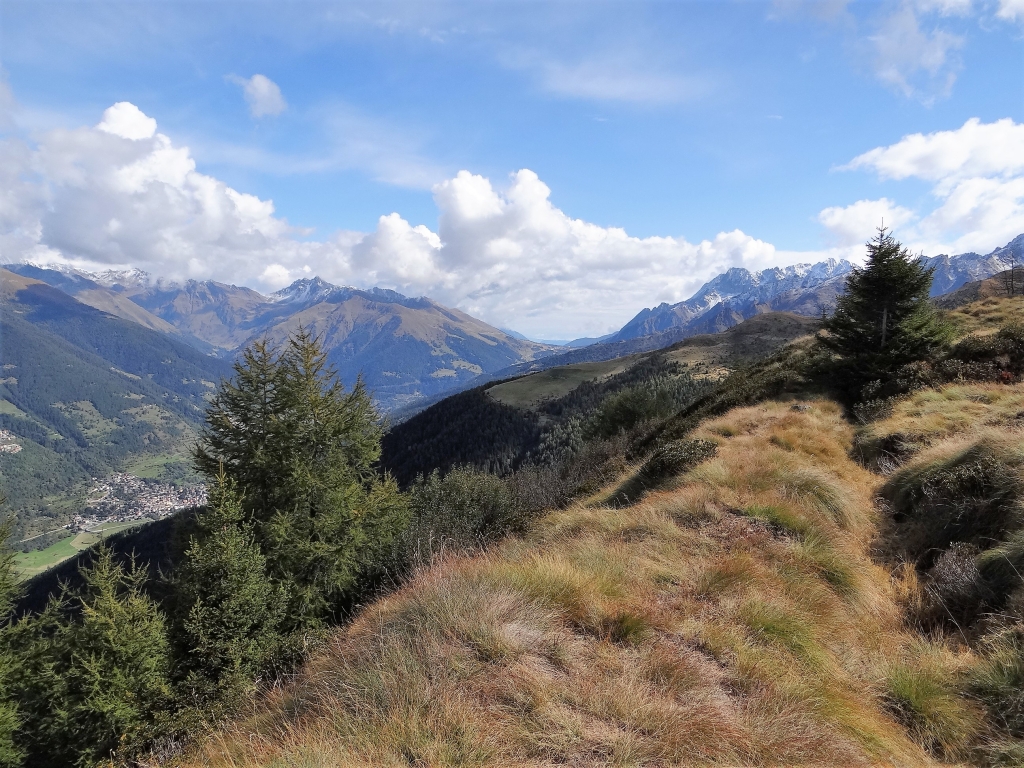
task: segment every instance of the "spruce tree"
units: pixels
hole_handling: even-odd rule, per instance
[[[18,589],[14,571],[14,553],[8,546],[11,530],[11,523],[9,518],[0,523],[0,768],[12,768],[21,764],[22,752],[15,746],[14,735],[19,723],[18,707],[12,691],[12,683],[18,672],[16,658],[10,645],[12,616]],[[5,502],[0,497],[0,506]]]
[[[90,766],[110,757],[122,758],[143,747],[160,732],[160,722],[172,703],[169,676],[169,647],[164,620],[156,604],[143,591],[147,570],[132,563],[127,568],[116,562],[108,548],[100,546],[90,567],[82,570],[83,586],[76,591],[53,597],[40,616],[20,621],[14,628],[12,647],[18,649],[19,676],[12,683],[22,707],[22,724],[17,736],[30,764]]]
[[[279,639],[277,630],[282,617],[282,602],[279,590],[272,586],[266,573],[266,561],[254,540],[251,524],[245,522],[241,501],[231,480],[222,473],[211,488],[208,505],[198,516],[197,527],[175,581],[176,622],[174,634],[178,651],[178,663],[184,678],[181,682],[184,698],[205,709],[233,705],[271,660]]]
[[[929,301],[933,274],[883,227],[867,245],[868,259],[864,268],[855,268],[847,279],[845,293],[838,299],[836,312],[823,323],[824,335],[818,336],[822,345],[839,357],[835,361],[841,384],[856,399],[866,383],[890,379],[904,364],[933,358],[950,340],[951,332]]]
[[[226,476],[236,483],[272,581],[288,595],[283,627],[288,633],[313,628],[338,616],[362,571],[374,564],[388,549],[407,519],[405,504],[393,480],[379,477],[374,467],[380,455],[382,428],[370,396],[360,379],[349,391],[339,381],[318,338],[305,329],[297,331],[279,354],[265,341],[253,346],[236,366],[235,379],[222,385],[209,410],[207,425],[196,453],[196,466],[210,477],[222,466]]]
[[[278,505],[288,471],[289,433],[284,419],[289,405],[283,382],[284,369],[279,355],[267,339],[251,343],[234,364],[234,378],[222,382],[207,410],[206,428],[193,455],[196,468],[213,482],[222,470],[244,490],[249,506],[257,517],[266,519]]]

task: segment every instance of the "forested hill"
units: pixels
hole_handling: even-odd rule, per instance
[[[163,334],[96,310],[45,284],[5,272],[0,300],[0,366],[0,427],[14,437],[4,441],[22,450],[0,454],[0,474],[10,508],[17,514],[17,538],[59,527],[77,510],[92,478],[121,470],[152,457],[171,475],[187,471],[186,447],[202,419],[208,395],[230,368],[225,361],[212,358]]]
[[[724,333],[694,337],[663,349],[605,362],[567,365],[483,385],[444,399],[396,426],[384,437],[382,465],[404,485],[438,468],[442,473],[456,466],[469,466],[497,474],[507,474],[527,462],[550,462],[566,442],[579,442],[601,433],[611,436],[620,428],[628,429],[643,420],[666,415],[672,405],[680,406],[704,391],[709,377],[714,378],[737,366],[750,363],[817,329],[818,321],[786,313],[768,313],[746,321]]]

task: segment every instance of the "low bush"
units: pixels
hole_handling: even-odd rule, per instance
[[[894,542],[902,554],[924,567],[929,567],[940,552],[955,542],[965,542],[983,548],[1002,540],[1022,525],[1019,497],[1021,492],[1020,469],[1024,459],[1019,446],[1013,443],[984,438],[964,445],[941,446],[900,469],[881,487],[881,494],[892,506],[897,533]]]
[[[983,552],[978,559],[979,571],[986,584],[998,598],[997,602],[1001,604],[1014,592],[1024,587],[1024,530],[1018,530],[1004,542]]]
[[[623,458],[626,442],[626,435],[620,435],[610,440],[594,440],[584,443],[577,450],[563,453],[559,460],[551,464],[531,464],[524,467],[507,479],[518,508],[523,514],[532,515],[547,509],[562,508],[574,498],[593,493],[611,481],[625,470],[626,464]]]
[[[659,486],[700,463],[714,457],[717,451],[717,443],[706,439],[672,441],[657,448],[644,463],[636,474],[621,485],[612,496],[611,502],[618,506],[625,506],[636,502],[648,491]]]
[[[956,626],[968,627],[978,619],[983,610],[994,602],[994,594],[983,577],[978,565],[979,547],[962,542],[956,542],[938,556],[933,567],[929,570],[924,580],[920,606],[917,612],[917,619],[925,629],[933,629],[951,620]]]
[[[403,559],[410,563],[429,558],[433,554],[445,549],[468,549],[502,536],[520,527],[522,522],[511,491],[507,483],[497,476],[465,467],[455,469],[443,476],[436,470],[427,477],[420,476],[409,490],[410,523],[402,538]]]

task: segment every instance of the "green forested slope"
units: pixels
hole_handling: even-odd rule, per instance
[[[23,280],[5,282],[0,311],[0,428],[12,433],[21,452],[0,454],[0,480],[10,508],[17,516],[16,539],[60,527],[78,507],[92,478],[130,467],[130,463],[148,456],[169,456],[191,441],[203,412],[205,397],[227,366],[160,334],[93,309],[48,286]],[[184,470],[170,462],[169,471]]]

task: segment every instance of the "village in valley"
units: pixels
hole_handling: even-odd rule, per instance
[[[163,518],[178,510],[204,505],[206,501],[206,487],[202,484],[178,486],[125,473],[116,473],[102,480],[93,478],[95,484],[91,490],[83,513],[76,516],[67,528],[78,531],[89,531],[100,525]]]
[[[22,451],[22,446],[16,442],[16,435],[8,430],[4,429],[0,429],[0,453],[15,454]]]

